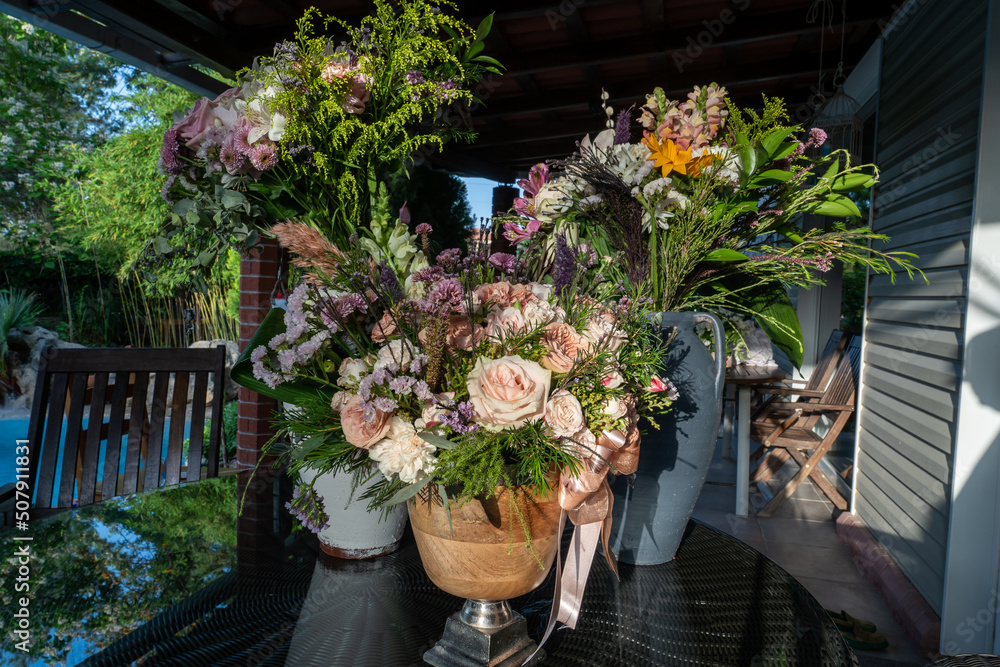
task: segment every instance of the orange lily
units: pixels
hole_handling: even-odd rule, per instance
[[[661,167],[663,177],[667,177],[670,173],[675,172],[681,175],[689,175],[696,176],[700,175],[702,167],[707,166],[712,163],[712,155],[707,155],[696,158],[692,157],[690,149],[685,150],[679,149],[673,141],[668,139],[661,145],[655,133],[651,133],[641,141],[650,149],[651,155],[646,159],[655,160],[654,167]]]

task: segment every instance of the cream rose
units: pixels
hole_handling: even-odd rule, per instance
[[[560,389],[552,394],[548,400],[544,419],[551,434],[557,437],[570,437],[585,428],[585,419],[582,406],[577,398],[566,390]]]
[[[551,305],[545,301],[539,300],[533,300],[524,304],[521,313],[527,327],[531,329],[535,329],[540,328],[552,322],[556,316],[555,312]]]
[[[379,349],[373,368],[376,370],[384,368],[393,363],[399,364],[401,370],[405,370],[412,360],[415,353],[413,345],[407,341],[400,339],[393,339],[386,345]]]
[[[616,397],[612,397],[608,399],[602,413],[616,420],[622,418],[627,414],[629,406],[625,400]]]
[[[359,395],[349,399],[340,412],[341,426],[345,439],[353,445],[362,449],[368,449],[374,444],[384,438],[389,431],[391,414],[375,410],[373,422],[365,421],[362,406],[364,402]]]
[[[492,338],[499,339],[506,337],[513,333],[524,331],[526,328],[526,321],[521,311],[514,307],[508,307],[502,310],[494,309],[488,314],[486,320],[485,335]]]
[[[553,288],[552,284],[532,282],[528,284],[528,287],[537,298],[546,302]]]
[[[627,337],[620,327],[617,327],[613,321],[609,322],[608,319],[602,316],[597,316],[591,318],[587,323],[582,335],[596,345],[600,343],[607,350],[611,352],[617,352],[627,340]]]
[[[479,422],[489,429],[519,428],[529,421],[536,421],[544,417],[551,378],[551,371],[543,368],[538,364],[515,355],[495,360],[479,358],[467,378],[467,388]]]
[[[436,461],[434,455],[436,448],[421,438],[417,433],[413,425],[397,417],[393,417],[386,437],[374,445],[369,450],[369,457],[378,463],[379,471],[389,479],[395,474],[404,483],[411,484],[418,481],[434,469]]]
[[[588,350],[591,343],[580,335],[572,326],[564,323],[552,323],[544,327],[545,332],[540,342],[549,351],[541,360],[542,365],[551,370],[558,373],[566,373],[572,368],[577,358]]]
[[[345,387],[355,387],[360,381],[362,375],[367,373],[369,369],[368,365],[363,359],[351,358],[346,358],[340,363],[339,372],[338,385]]]
[[[354,395],[346,391],[337,391],[334,395],[331,401],[331,408],[335,411],[339,413],[346,405]]]

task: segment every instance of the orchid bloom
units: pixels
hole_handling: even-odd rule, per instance
[[[504,223],[505,231],[505,235],[512,243],[516,244],[520,242],[531,238],[531,236],[539,231],[542,223],[537,220],[529,220],[523,228],[518,223],[508,222]]]

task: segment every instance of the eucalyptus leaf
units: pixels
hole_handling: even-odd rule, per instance
[[[226,189],[221,198],[222,207],[229,209],[242,205],[246,201],[246,197],[241,192],[234,190]]]
[[[455,443],[437,434],[427,431],[423,431],[417,434],[426,442],[440,449],[452,449],[455,447]]]
[[[162,237],[155,237],[153,240],[153,247],[156,252],[160,254],[169,254],[173,249],[169,242],[166,238]]]
[[[429,475],[425,475],[422,479],[397,491],[393,496],[386,501],[385,506],[391,506],[405,502],[419,493],[433,478]]]

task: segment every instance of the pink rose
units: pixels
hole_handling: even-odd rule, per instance
[[[486,336],[497,339],[508,337],[513,333],[524,331],[526,328],[526,322],[521,311],[514,307],[508,307],[504,309],[494,309],[487,315],[485,331]]]
[[[454,349],[459,349],[465,351],[472,351],[476,345],[480,343],[486,332],[482,326],[478,325],[473,325],[469,317],[462,315],[450,315],[448,327],[446,334],[446,345]]]
[[[509,297],[512,302],[519,302],[523,304],[529,301],[537,300],[538,297],[535,296],[530,285],[516,284],[510,286]]]
[[[175,127],[180,137],[190,149],[197,151],[201,144],[208,129],[214,126],[214,116],[213,112],[215,104],[206,98],[199,99],[191,110]]]
[[[334,79],[342,78],[350,69],[349,64],[342,62],[329,62],[324,68],[321,74],[322,78],[329,83],[333,83]]]
[[[552,323],[543,328],[545,333],[539,342],[549,351],[541,360],[543,366],[557,373],[566,373],[571,369],[578,357],[589,350],[591,343],[585,339],[570,325],[563,323]]]
[[[385,313],[379,321],[374,327],[371,333],[371,337],[374,342],[381,344],[391,337],[396,333],[396,323],[397,319],[390,313]]]
[[[354,395],[349,392],[341,390],[335,393],[331,401],[331,408],[338,413],[342,410]]]
[[[529,421],[536,421],[544,416],[552,373],[538,364],[515,355],[495,360],[479,358],[467,378],[467,386],[472,404],[477,414],[477,421],[494,430],[505,428],[519,428]]]
[[[512,305],[511,284],[505,281],[499,281],[499,282],[480,285],[475,289],[475,293],[483,304],[489,302],[493,305],[502,309]]]
[[[544,418],[550,433],[557,437],[571,437],[576,433],[584,429],[585,419],[582,406],[577,398],[572,394],[564,389],[560,389],[552,394],[548,401]]]
[[[374,444],[384,438],[389,431],[392,414],[375,410],[374,420],[370,423],[364,420],[362,405],[363,401],[360,396],[353,396],[340,411],[341,426],[345,439],[354,446],[367,450]]]

